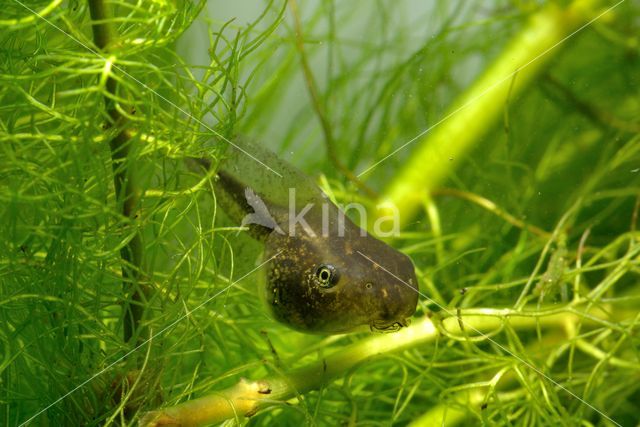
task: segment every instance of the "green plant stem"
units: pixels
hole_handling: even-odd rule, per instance
[[[316,362],[280,375],[275,375],[256,381],[240,380],[236,385],[212,394],[170,407],[144,414],[140,422],[140,426],[153,427],[175,425],[183,427],[193,427],[216,423],[236,417],[251,416],[263,408],[275,402],[287,400],[307,391],[320,388],[325,383],[340,375],[344,374],[357,365],[374,357],[415,347],[434,341],[443,331],[447,337],[465,340],[475,336],[480,339],[487,339],[485,334],[498,330],[506,324],[515,329],[529,329],[533,330],[537,327],[548,327],[566,331],[568,323],[575,326],[578,322],[594,325],[594,321],[569,311],[557,312],[547,316],[538,316],[533,313],[509,311],[510,315],[504,316],[503,310],[485,309],[475,309],[473,314],[467,315],[465,310],[460,310],[460,315],[447,317],[438,322],[428,318],[424,318],[413,325],[394,333],[373,336],[346,347]]]
[[[543,238],[548,239],[552,237],[552,234],[533,225],[526,223],[510,214],[501,208],[492,201],[478,195],[468,192],[460,190],[448,188],[439,188],[441,189],[436,189],[431,192],[431,196],[451,196],[460,198],[471,202],[483,208],[501,218],[514,226],[531,232]]]
[[[508,101],[525,90],[559,51],[569,35],[602,13],[598,7],[602,0],[574,0],[569,6],[563,9],[555,3],[551,3],[532,16],[528,24],[512,41],[498,57],[465,93],[461,95],[441,121],[435,124],[433,129],[418,141],[410,159],[395,176],[380,198],[381,205],[394,206],[399,210],[401,225],[407,224],[419,210],[427,193],[438,187],[461,160],[499,120]],[[388,209],[377,209],[378,219],[394,213]]]
[[[461,409],[466,406],[470,408],[478,406],[484,397],[484,393],[478,391],[472,392],[462,393],[457,397],[456,401],[461,407],[455,407],[450,404],[439,404],[432,408],[423,415],[409,424],[410,427],[427,427],[439,425],[448,426],[459,425],[464,419],[468,418],[468,410]]]
[[[118,129],[116,135],[109,141],[114,179],[114,187],[118,204],[122,203],[122,214],[135,225],[139,200],[138,191],[133,181],[131,166],[129,159],[131,140],[126,128],[127,120],[119,111],[115,102],[117,91],[117,81],[110,75],[106,81],[106,90],[110,96],[105,95],[105,105],[109,118],[108,128]],[[140,334],[138,330],[144,311],[144,305],[148,290],[142,279],[143,245],[139,229],[135,229],[128,243],[121,248],[120,254],[123,261],[122,272],[126,296],[123,303],[123,330],[124,339],[127,343]],[[110,17],[107,6],[102,0],[89,0],[89,7],[92,20],[92,29],[95,43],[98,49],[107,53],[114,40],[114,31],[109,21]]]

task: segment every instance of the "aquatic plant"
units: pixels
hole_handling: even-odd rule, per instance
[[[637,422],[639,392],[638,326],[640,307],[638,212],[640,208],[640,74],[639,5],[632,1],[494,2],[437,1],[419,8],[412,2],[262,2],[229,10],[222,2],[7,0],[0,24],[0,424],[113,425],[178,415],[184,421],[297,424],[530,425],[630,425]],[[205,153],[217,159],[227,139],[238,133],[252,136],[314,177],[337,203],[361,202],[375,212],[377,204],[390,202],[399,209],[404,228],[390,243],[412,257],[420,283],[421,299],[412,325],[397,333],[314,336],[292,331],[268,318],[258,294],[260,247],[217,210],[211,182],[186,169],[183,159]]]

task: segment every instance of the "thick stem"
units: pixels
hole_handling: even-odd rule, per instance
[[[545,316],[537,316],[533,313],[511,311],[509,316],[505,316],[503,311],[490,309],[477,309],[471,315],[462,310],[459,316],[454,315],[443,319],[438,328],[430,318],[425,318],[408,327],[394,333],[373,336],[350,345],[318,361],[284,374],[274,375],[256,381],[240,380],[236,385],[212,394],[171,407],[146,413],[140,421],[140,426],[152,427],[169,426],[194,427],[217,423],[236,417],[250,416],[267,406],[277,401],[285,401],[307,391],[317,389],[333,379],[348,372],[355,366],[376,356],[420,346],[433,341],[443,332],[448,337],[463,341],[469,339],[477,339],[490,332],[498,330],[506,323],[514,329],[534,329],[539,326],[563,330],[570,324],[575,325],[580,322],[594,324],[590,320],[568,311],[561,311]]]
[[[502,116],[506,104],[528,87],[571,36],[605,13],[597,9],[603,0],[575,0],[567,7],[563,8],[554,2],[546,6],[532,16],[529,22],[496,59],[466,92],[462,94],[444,117],[421,135],[413,147],[408,143],[398,149],[413,149],[412,156],[398,172],[379,200],[382,205],[393,206],[400,212],[402,225],[409,223],[422,205],[425,195],[441,185],[459,162],[480,142],[487,131],[493,127]],[[382,209],[376,211],[380,217],[385,217],[395,212]],[[376,168],[376,163],[363,173]]]
[[[119,111],[113,99],[117,92],[117,82],[111,75],[106,82],[106,90],[110,96],[105,96],[105,105],[109,118],[106,128],[115,128],[119,131],[110,141],[110,146],[116,199],[124,216],[129,219],[134,226],[139,199],[138,192],[133,182],[131,166],[129,159],[131,140],[126,129],[127,121]],[[138,331],[144,311],[144,304],[146,300],[147,289],[142,279],[143,245],[140,233],[136,226],[133,236],[120,252],[123,261],[122,270],[125,292],[128,296],[123,299],[123,319],[124,339],[127,343],[134,337],[138,335]],[[89,0],[89,6],[91,17],[93,22],[92,26],[94,41],[98,49],[104,52],[108,51],[114,40],[114,31],[109,21],[110,17],[108,9],[103,0]]]

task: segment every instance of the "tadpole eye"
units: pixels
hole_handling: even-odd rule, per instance
[[[336,269],[333,265],[327,264],[320,264],[316,270],[315,275],[318,282],[320,286],[325,288],[329,288],[335,285],[338,281],[339,277],[338,273]]]

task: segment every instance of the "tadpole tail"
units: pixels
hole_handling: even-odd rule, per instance
[[[209,171],[211,167],[211,159],[207,158],[201,158],[189,157],[185,159],[188,168],[192,171],[196,173],[201,173],[204,168],[205,171]]]

